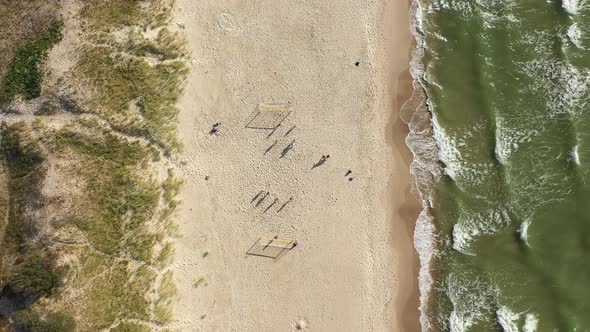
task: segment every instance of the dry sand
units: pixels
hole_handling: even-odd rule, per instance
[[[179,159],[180,169],[186,180],[179,217],[179,234],[174,271],[179,291],[174,325],[184,331],[409,331],[418,330],[416,258],[410,237],[419,208],[409,192],[411,180],[408,169],[410,155],[403,141],[408,129],[397,119],[400,102],[410,94],[408,67],[411,43],[408,4],[405,0],[381,1],[359,0],[225,0],[177,0],[175,23],[186,32],[191,50],[191,74],[180,107],[180,134],[185,147]],[[260,102],[290,102],[294,110],[276,131],[245,128]],[[298,240],[298,246],[276,260],[245,255],[259,236]],[[261,190],[271,192],[263,202],[251,201]],[[331,155],[324,165],[311,169],[322,155]],[[209,135],[212,123],[222,122],[217,135]],[[293,141],[293,148],[281,158],[281,152]],[[349,181],[345,174],[350,168],[354,180]],[[263,114],[261,119],[272,122],[271,115]]]

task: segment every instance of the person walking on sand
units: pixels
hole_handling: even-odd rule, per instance
[[[220,124],[221,126],[221,122],[218,122],[214,123],[210,132],[210,135],[217,134],[217,133],[219,129]]]
[[[322,165],[326,162],[329,157],[329,155],[322,155],[319,161],[315,163],[312,167],[312,169],[313,169]]]

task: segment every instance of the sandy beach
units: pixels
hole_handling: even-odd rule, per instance
[[[185,32],[191,52],[191,71],[180,107],[179,127],[184,149],[177,161],[180,174],[185,180],[173,268],[178,291],[174,315],[175,326],[186,331],[418,331],[417,259],[412,244],[412,231],[420,207],[410,191],[412,181],[408,168],[412,156],[403,142],[408,130],[398,117],[399,108],[412,91],[408,70],[411,46],[407,1],[330,0],[320,1],[257,0],[253,1],[177,0],[173,25]],[[245,254],[261,238],[276,238],[275,244],[287,243],[291,246],[277,259]],[[219,122],[216,133],[211,133],[212,125]]]

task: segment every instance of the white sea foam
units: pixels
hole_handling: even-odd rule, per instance
[[[504,332],[520,332],[518,324],[518,321],[521,315],[510,310],[508,307],[502,306],[496,312],[497,320],[499,324],[502,328]]]
[[[468,1],[454,0],[435,0],[428,3],[427,7],[425,8],[426,12],[430,13],[444,10],[447,11],[453,11],[459,14],[468,15],[472,15],[475,9],[474,4]]]
[[[462,130],[455,129],[458,133],[450,134],[439,124],[436,115],[432,114],[432,121],[433,133],[438,149],[438,157],[445,165],[444,170],[445,174],[455,180],[460,187],[467,186],[476,186],[486,180],[486,176],[492,173],[495,165],[490,161],[476,163],[468,161],[464,154],[473,152],[465,147],[471,146],[478,139],[481,132],[486,126],[485,122],[474,123],[471,128],[466,128]]]
[[[493,312],[494,301],[497,296],[498,290],[480,277],[465,274],[459,275],[452,272],[446,279],[446,293],[453,306],[453,309],[448,319],[449,328],[451,332],[460,332],[467,331],[475,324],[480,321],[485,320],[488,315]]]
[[[525,34],[519,42],[525,44],[528,48],[532,48],[536,53],[540,55],[547,54],[551,54],[553,51],[553,44],[554,40],[552,36],[558,33],[558,28],[553,28],[554,31],[549,30],[541,31],[537,31]]]
[[[584,49],[583,45],[582,44],[582,32],[580,28],[578,27],[576,23],[574,23],[569,27],[567,32],[567,36],[572,43],[578,48],[580,49]]]
[[[476,0],[478,15],[483,18],[483,24],[485,28],[494,28],[498,26],[502,26],[507,24],[519,22],[518,18],[514,15],[511,9],[516,3],[516,1],[500,0]]]
[[[521,240],[528,246],[530,247],[529,243],[528,242],[528,229],[531,223],[531,221],[532,220],[528,219],[520,225],[519,231]]]
[[[494,234],[506,226],[510,224],[510,218],[506,209],[499,207],[497,208],[492,208],[480,213],[473,213],[469,211],[463,211],[462,210],[457,222],[453,227],[453,249],[467,255],[476,255],[471,250],[471,245],[474,240],[483,235],[490,235]]]
[[[518,180],[516,178],[512,185],[512,208],[515,213],[525,220],[531,218],[535,211],[544,206],[564,200],[572,193],[576,180],[570,173],[565,166],[561,171],[557,171],[550,173],[541,173],[535,178],[525,178]],[[541,161],[537,162],[533,162],[533,168],[538,167],[544,167],[545,162]],[[548,192],[552,194],[550,198],[542,194]],[[539,156],[531,156],[531,158],[548,158]],[[531,165],[525,165],[521,167],[528,167],[530,172]]]
[[[572,149],[571,154],[570,152],[572,158],[577,165],[580,165],[580,161],[579,157],[578,150],[579,145],[577,145]]]
[[[497,320],[499,324],[502,328],[504,332],[537,332],[538,320],[537,316],[531,313],[527,313],[524,317],[524,323],[521,330],[519,326],[519,322],[523,314],[524,313],[515,313],[509,308],[505,306],[501,306],[496,312]]]
[[[528,87],[535,93],[544,97],[551,116],[559,114],[569,113],[573,115],[582,112],[586,109],[587,101],[590,96],[590,71],[587,69],[579,69],[569,64],[556,60],[547,60],[537,59],[522,64],[520,68],[523,73],[531,78],[532,84]]]
[[[452,311],[449,318],[449,328],[451,332],[465,332],[469,330],[473,324],[473,319],[460,315],[455,311]]]
[[[426,13],[431,13],[441,11],[453,11],[454,13],[462,16],[468,18],[476,16],[483,18],[482,22],[485,28],[493,28],[501,24],[513,23],[518,22],[517,17],[512,14],[510,10],[505,10],[516,3],[516,1],[498,0],[478,0],[474,1],[454,0],[432,0],[434,1],[429,1],[425,9]]]
[[[523,332],[536,332],[538,328],[538,323],[539,321],[536,315],[529,313],[525,315],[525,322],[523,328]]]
[[[521,71],[531,79],[531,83],[526,88],[528,93],[540,96],[544,99],[548,111],[547,117],[543,119],[539,126],[541,131],[544,126],[554,124],[554,118],[561,114],[569,114],[574,120],[579,116],[583,115],[587,110],[590,98],[590,69],[580,69],[566,62],[559,60],[552,60],[538,59],[523,63],[520,67]],[[529,212],[549,203],[562,200],[570,195],[575,185],[575,180],[565,166],[561,171],[557,170],[548,173],[543,170],[547,160],[547,153],[541,150],[532,152],[529,156],[531,163],[528,167],[537,168],[542,175],[532,181],[516,183],[513,187],[516,206],[520,207],[518,213],[527,218]],[[575,148],[570,154],[575,163],[580,163],[579,156]],[[553,196],[548,200],[542,196],[534,193],[551,192]],[[557,155],[552,158],[562,158],[563,156]],[[526,172],[531,170],[522,170]]]
[[[495,138],[496,142],[495,147],[495,153],[496,157],[500,163],[505,164],[507,163],[510,156],[515,152],[516,152],[520,144],[531,142],[535,136],[539,134],[538,130],[509,128],[504,118],[498,117],[496,120],[496,133]]]
[[[573,15],[577,14],[580,8],[580,0],[562,0],[562,6],[567,13],[571,15]]]
[[[414,178],[413,190],[417,193],[422,204],[422,210],[416,224],[414,235],[414,246],[419,254],[420,262],[419,280],[420,298],[420,323],[424,332],[431,330],[431,317],[428,304],[433,285],[433,278],[431,274],[432,258],[437,255],[434,220],[428,213],[431,203],[430,196],[431,188],[439,179],[441,174],[437,161],[436,145],[432,137],[432,132],[430,122],[430,115],[426,108],[427,102],[423,85],[421,80],[424,76],[425,69],[422,60],[425,45],[422,36],[423,31],[422,18],[422,9],[418,1],[413,1],[411,9],[411,26],[417,45],[413,52],[410,69],[413,80],[414,91],[412,97],[401,106],[400,117],[408,125],[410,132],[405,140],[414,157],[410,167],[410,171]]]
[[[421,266],[419,274],[420,304],[421,317],[420,319],[423,331],[429,331],[431,326],[429,319],[426,305],[433,287],[433,279],[430,270],[433,257],[437,254],[435,247],[435,231],[433,219],[428,213],[426,208],[424,208],[421,213],[417,221],[414,234],[414,245],[419,255]]]

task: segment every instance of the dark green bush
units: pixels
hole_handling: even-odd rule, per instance
[[[25,297],[34,297],[36,298],[50,295],[55,288],[59,285],[59,277],[53,268],[51,258],[46,255],[42,256],[41,252],[32,252],[25,256],[23,262],[15,266],[15,271],[8,282],[12,290],[18,295]]]
[[[37,98],[41,92],[41,76],[40,65],[48,50],[55,44],[61,40],[61,23],[55,23],[45,35],[17,50],[12,62],[9,67],[8,72],[4,80],[4,90],[0,96],[0,102],[6,102],[11,100],[20,95],[27,99]]]

